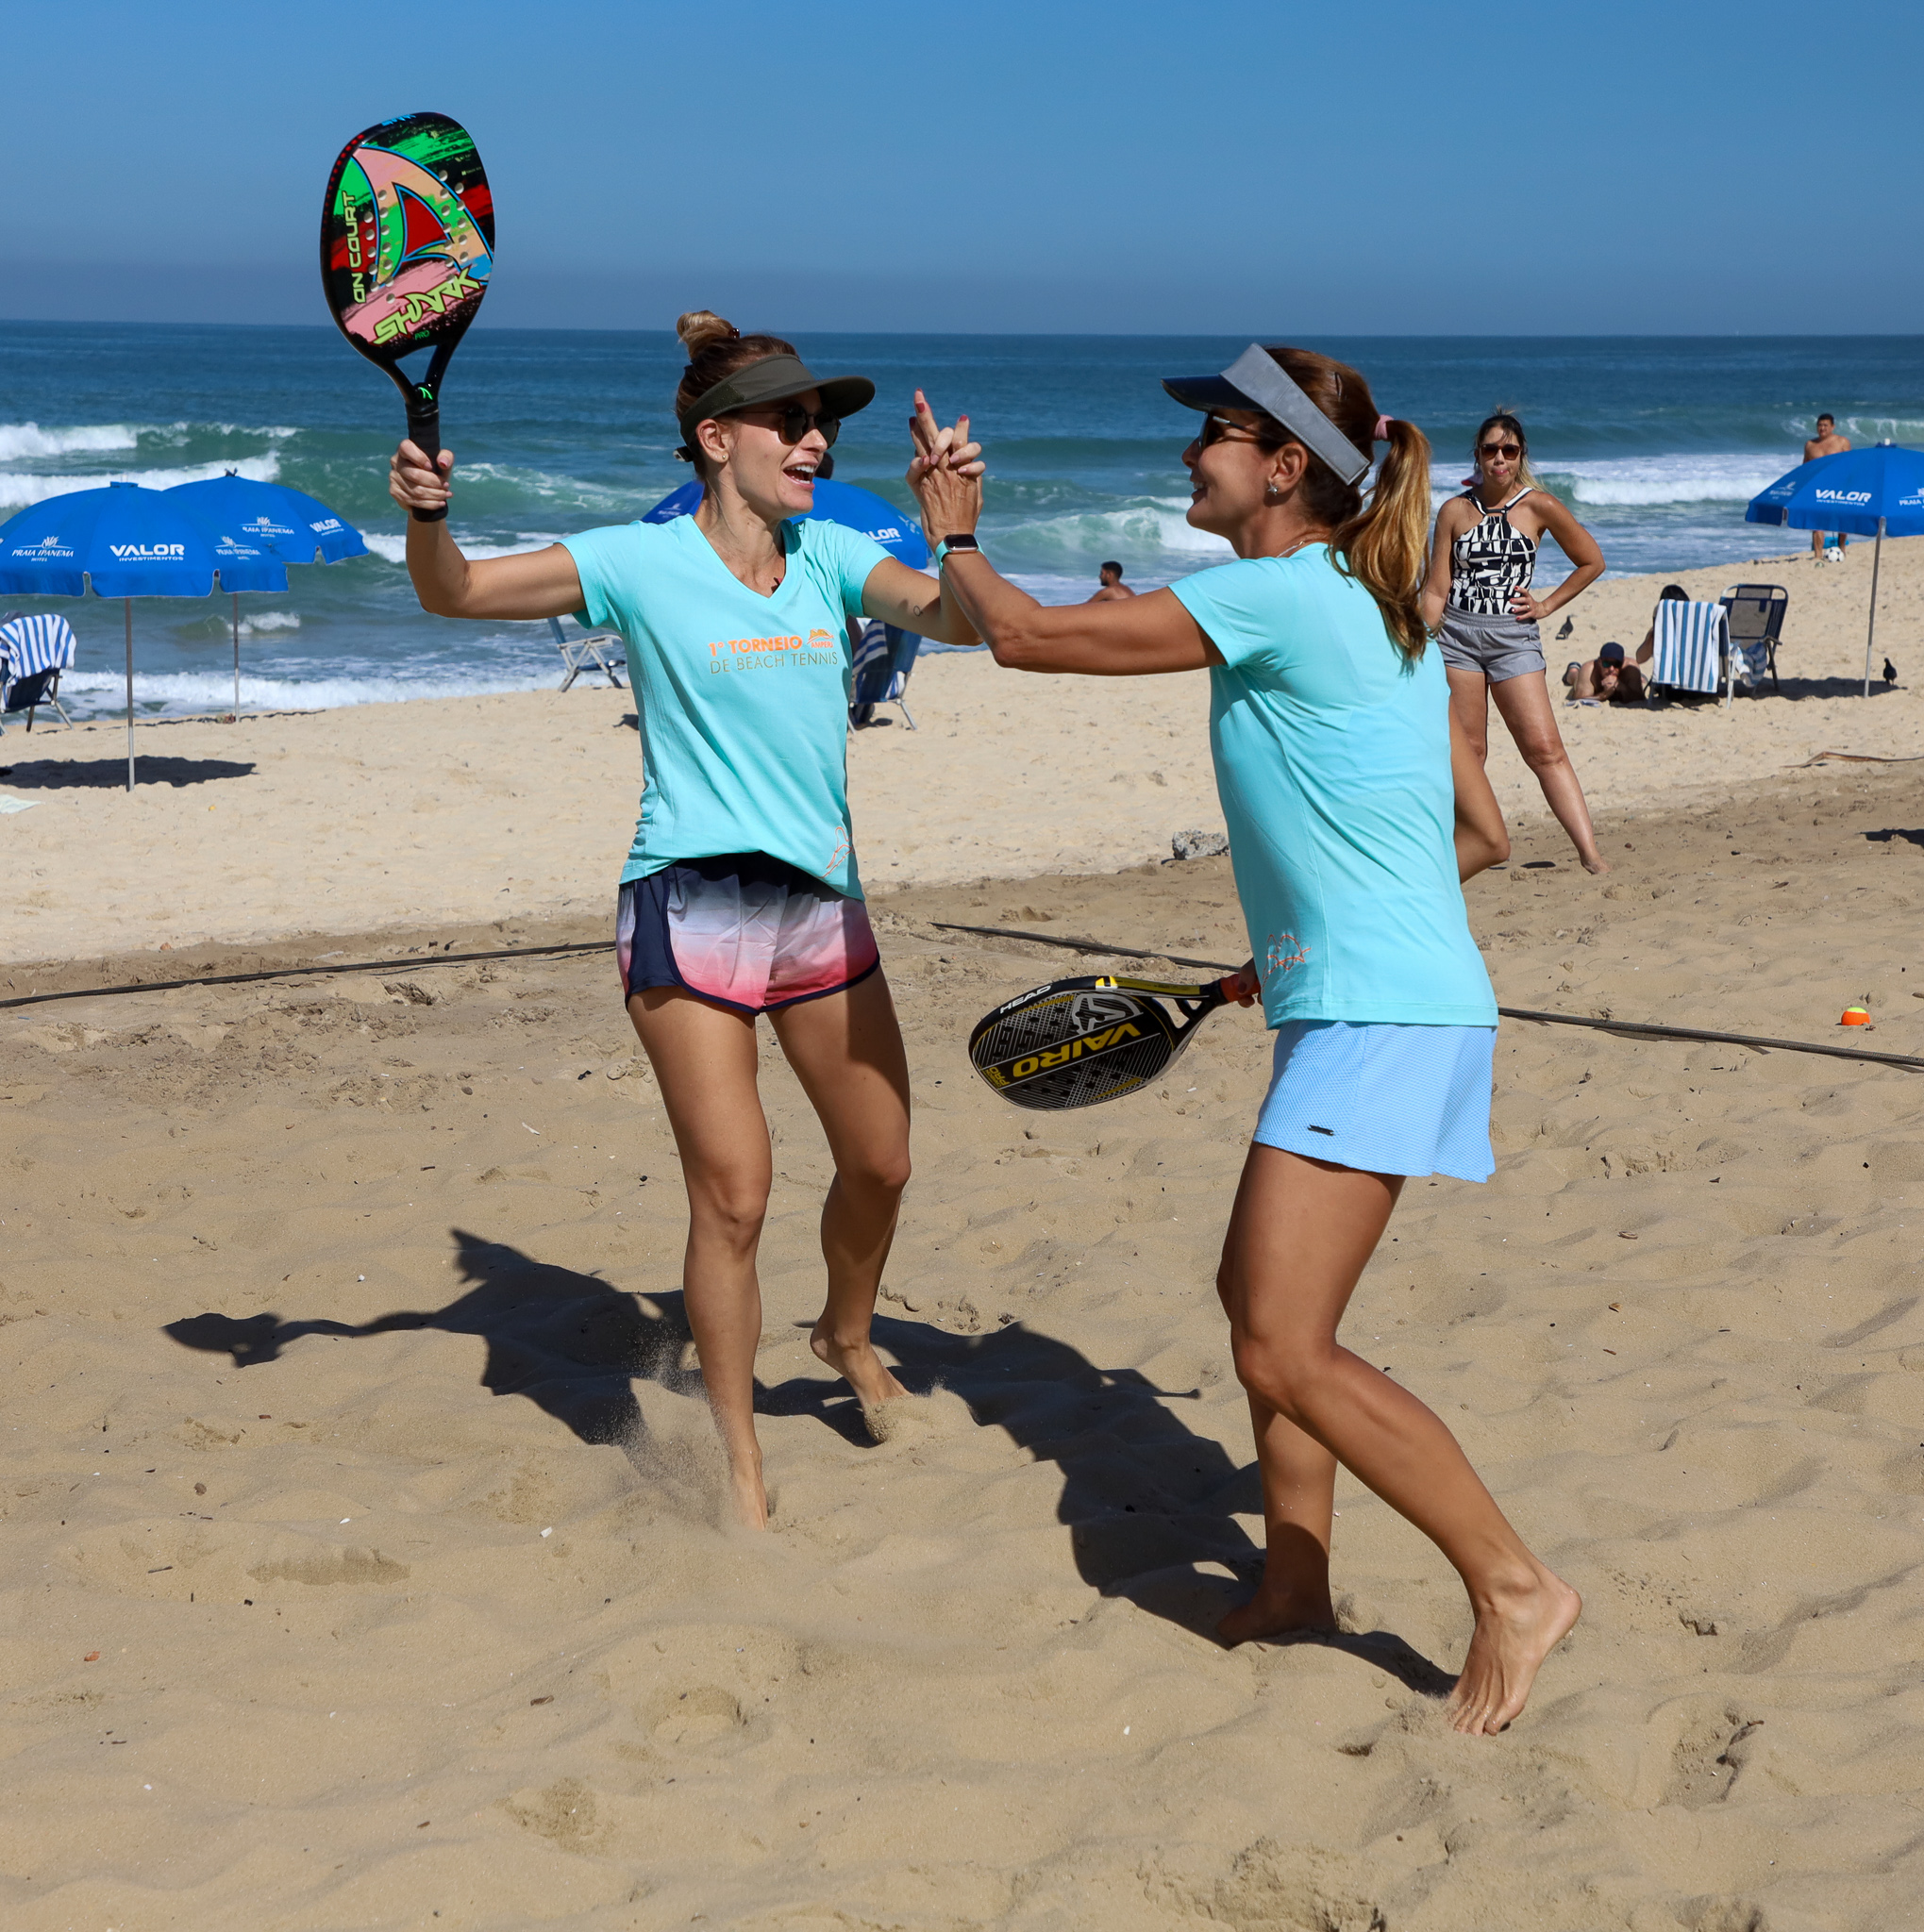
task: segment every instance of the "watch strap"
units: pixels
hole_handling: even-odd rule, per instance
[[[979,554],[980,546],[973,533],[956,533],[943,539],[935,546],[934,557],[939,569],[951,551],[975,552]]]

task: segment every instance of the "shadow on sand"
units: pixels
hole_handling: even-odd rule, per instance
[[[28,790],[95,789],[124,791],[127,781],[127,761],[124,756],[115,758],[66,761],[44,759],[0,766],[0,775],[12,787]],[[253,763],[213,758],[194,758],[141,754],[136,758],[136,780],[139,785],[167,785],[177,789],[205,782],[247,777],[257,771]]]
[[[1079,1574],[1090,1587],[1213,1641],[1215,1623],[1252,1585],[1263,1557],[1236,1517],[1262,1513],[1257,1474],[1185,1424],[1179,1408],[1201,1392],[1160,1390],[1134,1369],[1102,1370],[1067,1343],[1015,1324],[980,1336],[955,1335],[927,1324],[878,1316],[874,1339],[896,1357],[898,1377],[919,1395],[941,1388],[962,1399],[979,1425],[997,1427],[1037,1461],[1055,1463],[1062,1482],[1058,1507]],[[495,1395],[528,1399],[589,1444],[619,1446],[638,1469],[647,1469],[645,1428],[630,1384],[637,1375],[698,1398],[699,1377],[679,1368],[688,1335],[678,1292],[649,1295],[658,1314],[597,1276],[542,1262],[510,1246],[456,1228],[457,1264],[468,1289],[440,1310],[398,1310],[361,1324],[206,1313],[167,1324],[164,1332],[185,1348],[227,1355],[238,1369],[273,1363],[290,1342],[313,1335],[360,1339],[422,1328],[481,1338],[488,1347],[480,1384]],[[824,1371],[756,1389],[759,1412],[815,1418],[857,1445],[870,1442],[857,1404],[845,1384]],[[1363,1658],[1415,1690],[1437,1695],[1455,1680],[1391,1632],[1377,1631],[1282,1641],[1323,1643]],[[1229,1567],[1241,1582],[1202,1573],[1206,1561]]]

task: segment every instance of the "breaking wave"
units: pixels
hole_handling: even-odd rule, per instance
[[[51,474],[0,470],[0,509],[8,513],[66,494],[101,488],[114,481],[132,481],[155,490],[218,477],[230,471],[258,481],[274,481],[279,473],[279,457],[271,450],[262,456],[175,468],[144,469],[132,473]]]

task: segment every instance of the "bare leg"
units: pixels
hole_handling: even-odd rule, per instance
[[[1486,764],[1488,746],[1488,682],[1481,673],[1462,670],[1454,666],[1446,666],[1451,708],[1479,761]]]
[[[1323,1444],[1302,1431],[1253,1390],[1246,1391],[1262,1485],[1265,1530],[1265,1566],[1256,1595],[1219,1621],[1216,1633],[1230,1645],[1297,1630],[1333,1630],[1337,1624],[1328,1585],[1336,1459]],[[1218,1293],[1233,1324],[1234,1259],[1246,1235],[1246,1190],[1239,1190],[1217,1275]],[[1364,1261],[1381,1227],[1363,1250]]]
[[[909,1177],[910,1095],[905,1055],[886,979],[879,970],[845,992],[803,1003],[771,1016],[780,1045],[825,1128],[837,1172],[822,1210],[821,1241],[828,1277],[825,1308],[811,1337],[814,1354],[846,1378],[865,1409],[907,1392],[872,1348],[870,1331],[881,1274],[892,1245],[901,1197]]]
[[[1576,1622],[1581,1601],[1519,1541],[1442,1422],[1411,1393],[1335,1341],[1335,1329],[1401,1189],[1401,1178],[1359,1173],[1258,1144],[1250,1149],[1233,1214],[1223,1284],[1238,1374],[1251,1397],[1310,1437],[1436,1542],[1465,1582],[1477,1624],[1451,1707],[1456,1729],[1495,1733],[1521,1711],[1540,1664]],[[1276,1610],[1300,1603],[1314,1578],[1312,1557],[1264,1580],[1245,1629],[1223,1631],[1231,1641],[1264,1632],[1263,1604]],[[1293,1524],[1313,1506],[1306,1494],[1271,1503],[1265,1464],[1265,1514]],[[1328,1549],[1327,1520],[1314,1517],[1301,1525],[1312,1541],[1320,1522]],[[1306,1461],[1286,1466],[1307,1474]]]
[[[1518,749],[1538,780],[1548,803],[1573,843],[1585,869],[1594,874],[1610,871],[1598,849],[1581,788],[1562,740],[1548,694],[1545,673],[1535,672],[1502,680],[1491,688],[1491,695]]]
[[[761,1329],[761,1305],[755,1262],[771,1181],[771,1144],[757,1089],[755,1022],[677,989],[661,988],[631,996],[628,1009],[656,1075],[679,1151],[691,1212],[683,1272],[685,1306],[698,1353],[705,1390],[728,1457],[735,1510],[748,1526],[765,1526],[767,1507],[753,1414],[754,1364]]]

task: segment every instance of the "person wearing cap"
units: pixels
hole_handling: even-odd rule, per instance
[[[1548,691],[1539,622],[1569,603],[1605,570],[1603,555],[1592,536],[1563,503],[1537,484],[1530,469],[1527,435],[1519,419],[1505,409],[1485,419],[1473,441],[1477,468],[1464,493],[1446,501],[1437,513],[1429,574],[1422,593],[1423,615],[1437,636],[1457,717],[1480,758],[1485,758],[1492,701],[1588,873],[1607,872],[1578,776],[1563,742]],[[1540,597],[1530,590],[1539,546],[1548,533],[1574,565],[1564,582]]]
[[[1254,1427],[1268,1538],[1264,1572],[1254,1596],[1217,1625],[1229,1643],[1335,1625],[1328,1566],[1338,1461],[1434,1540],[1465,1581],[1477,1618],[1451,1719],[1463,1732],[1496,1732],[1519,1712],[1540,1663],[1577,1620],[1579,1598],[1520,1542],[1442,1421],[1411,1391],[1336,1341],[1337,1325],[1410,1175],[1488,1179],[1496,1002],[1466,917],[1461,880],[1508,855],[1507,835],[1485,774],[1452,716],[1443,666],[1418,609],[1430,518],[1429,443],[1415,425],[1381,417],[1359,371],[1304,349],[1253,345],[1223,374],[1164,382],[1203,422],[1181,457],[1193,485],[1188,523],[1229,541],[1236,558],[1128,601],[1046,608],[996,572],[975,539],[981,485],[951,468],[941,429],[920,397],[911,474],[945,586],[1003,666],[1034,672],[1119,675],[1208,672],[1214,769],[1253,957],[1227,986],[1246,1005],[1259,997],[1276,1039],[1273,1078],[1255,1124],[1216,1278]],[[1373,491],[1363,493],[1373,441],[1389,445]]]
[[[862,894],[846,796],[845,759],[851,674],[848,619],[861,614],[956,645],[978,641],[938,585],[844,525],[808,519],[822,461],[845,418],[869,405],[875,386],[866,376],[817,377],[784,339],[742,333],[705,310],[678,325],[690,359],[674,400],[681,448],[705,487],[699,508],[678,521],[593,529],[539,551],[480,561],[465,558],[444,522],[454,463],[404,441],[391,463],[391,494],[410,512],[406,560],[423,608],[449,618],[530,620],[569,615],[623,632],[639,717],[644,780],[640,819],[617,898],[617,961],[628,1011],[653,1068],[679,1150],[692,1216],[683,1270],[686,1308],[743,1521],[761,1526],[768,1510],[753,1416],[755,1353],[763,1328],[755,1257],[771,1182],[771,1146],[757,1088],[757,1017],[763,1013],[824,1126],[836,1169],[821,1220],[828,1299],[811,1336],[815,1355],[845,1377],[867,1412],[904,1392],[870,1342],[871,1317],[909,1172],[909,1091],[904,1048]],[[944,458],[966,477],[980,468],[963,425],[938,433]]]
[[[1563,680],[1572,701],[1595,703],[1639,703],[1648,696],[1648,688],[1641,665],[1650,654],[1640,647],[1637,661],[1629,661],[1623,644],[1614,641],[1606,642],[1593,660],[1574,660],[1566,666]]]

